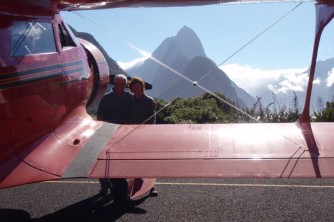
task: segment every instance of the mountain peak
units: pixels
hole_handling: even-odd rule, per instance
[[[192,29],[187,26],[183,26],[177,33],[176,37],[179,38],[189,37],[194,38],[192,37],[198,38],[196,34]]]
[[[177,33],[177,35],[173,38],[174,40],[174,44],[178,47],[179,51],[190,59],[197,56],[206,56],[201,42],[196,33],[190,28],[186,26],[183,26]]]
[[[170,58],[176,57],[181,55],[187,57],[185,58],[191,59],[197,56],[206,56],[204,50],[204,49],[200,40],[194,31],[190,28],[186,26],[184,26],[178,31],[176,36],[169,37],[165,39],[155,51],[154,50],[153,56],[158,59],[163,59],[163,56],[168,54]],[[168,64],[168,61],[164,61],[162,62],[167,62]]]
[[[254,100],[248,93],[235,85],[222,70],[218,68],[214,61],[206,57],[202,44],[196,33],[190,28],[184,25],[177,33],[175,36],[167,37],[152,54],[152,56],[168,66],[181,73],[188,78],[195,80],[202,79],[203,75],[207,76],[200,83],[205,87],[213,92],[218,92],[224,95],[229,99],[244,107]],[[147,81],[153,84],[153,89],[147,93],[151,96],[162,99],[169,100],[172,98],[179,97],[187,98],[200,95],[205,92],[199,87],[192,87],[189,91],[185,92],[184,89],[189,88],[190,83],[174,73],[171,70],[161,66],[154,61],[150,60],[146,60],[141,66],[131,70],[131,75],[138,75]]]

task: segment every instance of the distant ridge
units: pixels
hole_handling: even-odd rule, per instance
[[[102,53],[106,59],[109,67],[109,75],[113,75],[122,73],[123,74],[127,75],[127,73],[118,65],[116,61],[111,58],[105,50],[99,43],[90,33],[82,32],[77,32],[73,27],[69,26],[71,30],[75,36],[86,40],[90,42],[96,46]]]

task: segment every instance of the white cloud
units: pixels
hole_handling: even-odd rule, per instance
[[[289,91],[303,91],[307,85],[308,77],[308,73],[303,73],[307,68],[293,69],[271,70],[264,70],[256,68],[246,65],[243,66],[238,64],[231,64],[229,65],[224,65],[219,67],[229,76],[229,78],[233,81],[240,87],[247,91],[249,93],[254,96],[259,95],[259,92],[263,91],[264,88],[268,88],[275,93],[286,93]]]
[[[320,85],[322,81],[321,82],[321,78],[317,77],[314,81],[313,79],[313,84],[316,85]]]
[[[257,68],[254,68],[248,65],[231,64],[227,65],[219,66],[229,77],[232,81],[236,83],[239,87],[245,90],[253,96],[261,95],[264,89],[268,89],[274,93],[279,94],[284,94],[288,93],[292,91],[298,92],[302,92],[306,89],[308,81],[308,73],[304,73],[307,68],[286,69],[276,70],[265,70]],[[143,64],[145,60],[150,57],[145,56],[126,63],[124,62],[118,62],[121,68],[126,71]],[[334,82],[334,69],[328,74],[327,85]],[[316,78],[312,83],[319,86],[321,82],[321,78]]]
[[[275,85],[276,84],[268,84],[268,89],[272,91],[273,93],[278,94],[283,93],[285,94],[291,91],[297,91],[295,92],[302,91],[300,92],[304,91],[302,84],[295,84],[294,82],[287,79],[285,80],[284,80]]]
[[[328,78],[326,79],[327,81],[327,87],[331,87],[334,82],[334,68],[329,72],[328,73]]]
[[[124,71],[131,70],[131,69],[141,65],[145,62],[145,60],[149,58],[150,56],[151,55],[135,59],[129,62],[117,62],[118,64]]]

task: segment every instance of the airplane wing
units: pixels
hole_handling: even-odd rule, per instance
[[[1,188],[39,181],[70,178],[163,178],[254,177],[333,177],[334,152],[332,148],[333,142],[331,135],[334,129],[334,125],[330,123],[313,123],[312,127],[319,152],[318,156],[308,150],[306,141],[296,123],[262,124],[258,123],[250,124],[192,124],[170,125],[120,125],[94,121],[89,115],[78,113],[66,121],[52,133],[45,136],[42,141],[14,157],[1,166]]]
[[[251,3],[254,2],[258,3],[262,2],[319,2],[324,4],[326,3],[330,4],[332,2],[329,0],[205,0],[207,1],[199,0],[186,0],[182,1],[176,0],[167,0],[169,1],[161,0],[156,1],[138,0],[125,0],[121,1],[117,0],[110,0],[106,1],[100,0],[72,0],[68,1],[58,0],[13,0],[1,3],[6,10],[21,11],[25,11],[29,10],[35,14],[47,14],[54,13],[60,11],[86,10],[101,9],[111,8],[130,7],[162,7],[185,6],[195,6],[215,4]]]
[[[131,178],[138,177],[147,178],[162,177],[171,178],[178,177],[182,178],[215,177],[330,177],[334,175],[331,168],[333,162],[334,152],[331,148],[332,141],[329,135],[334,124],[324,123],[317,123],[312,125],[320,152],[319,156],[309,152],[307,145],[299,129],[294,123],[278,124],[215,124],[195,125],[191,124],[177,125],[122,125],[116,127],[112,124],[104,123],[86,146],[81,151],[96,149],[99,155],[94,166],[85,170],[80,163],[80,153],[66,170],[63,177],[77,174],[77,169],[83,170],[82,174],[92,178],[109,177],[126,177]],[[106,138],[102,143],[101,135]],[[94,141],[101,143],[99,147]],[[81,157],[88,158],[85,154]]]

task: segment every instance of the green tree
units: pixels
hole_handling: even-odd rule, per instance
[[[224,99],[230,103],[232,101],[228,101],[223,95],[219,94],[215,94],[216,96],[206,93],[201,96],[186,99],[180,98],[173,100],[170,104],[166,104],[163,100],[156,99],[158,112],[157,117],[157,123],[163,124],[164,123],[168,123],[172,124],[179,123],[223,123],[232,122],[235,117],[234,113],[231,112],[231,107],[223,102]]]
[[[334,100],[327,102],[324,104],[323,100],[319,96],[317,103],[317,110],[315,113],[314,111],[315,121],[320,122],[333,122],[334,120]]]

